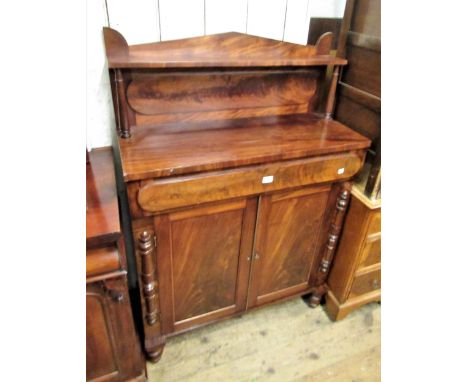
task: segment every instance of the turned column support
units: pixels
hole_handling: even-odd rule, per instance
[[[140,235],[138,248],[141,261],[141,273],[142,289],[145,302],[146,310],[145,318],[148,325],[152,325],[157,322],[158,308],[156,292],[157,285],[155,261],[155,241],[153,236],[146,231],[143,231]]]
[[[317,274],[317,287],[313,290],[308,302],[309,306],[314,307],[318,306],[322,297],[327,291],[327,287],[325,283],[331,265],[343,224],[345,213],[347,209],[350,197],[350,191],[351,183],[345,183],[339,193],[336,202],[326,244],[324,250],[324,254],[319,266]]]
[[[335,99],[338,80],[339,76],[340,68],[339,66],[335,66],[334,68],[327,99],[325,114],[325,118],[327,119],[331,119],[332,117],[335,104]]]
[[[138,252],[141,266],[140,267],[141,292],[144,305],[144,319],[145,339],[144,344],[147,355],[150,361],[156,362],[161,358],[165,343],[165,337],[161,335],[160,310],[159,305],[156,257],[156,240],[154,236],[147,231],[142,231],[138,237]]]
[[[115,69],[115,78],[117,97],[117,103],[118,111],[117,113],[119,132],[121,138],[130,138],[130,132],[129,119],[127,107],[126,94],[126,83],[121,69]]]

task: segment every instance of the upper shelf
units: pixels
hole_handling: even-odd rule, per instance
[[[331,32],[326,33],[319,38],[315,46],[306,46],[233,32],[162,42],[128,46],[124,37],[114,29],[104,27],[104,35],[109,68],[181,68],[204,67],[260,67],[345,65],[347,60],[329,55],[333,36]]]

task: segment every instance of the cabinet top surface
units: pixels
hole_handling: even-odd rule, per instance
[[[249,165],[364,149],[369,147],[371,141],[336,121],[324,119],[318,116],[309,114],[297,114],[299,115],[276,116],[214,121],[168,123],[155,126],[139,126],[133,129],[131,138],[119,140],[124,176],[125,181],[139,180],[230,168]]]
[[[112,150],[109,146],[109,148],[96,149],[89,152],[90,161],[86,166],[86,231],[87,247],[99,244],[104,241],[116,241],[120,234],[120,228],[119,213]]]
[[[177,68],[200,67],[261,67],[284,66],[308,66],[333,64],[338,65],[344,65],[346,60],[318,52],[316,46],[309,45],[305,46],[234,32],[225,33],[177,40],[128,46],[124,37],[116,31],[109,28],[104,28],[104,32],[109,68]]]

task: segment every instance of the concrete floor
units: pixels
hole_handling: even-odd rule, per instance
[[[323,308],[309,309],[299,297],[291,301],[270,306],[246,314],[239,319],[235,318],[205,327],[168,340],[161,360],[156,364],[148,363],[148,378],[150,382],[241,381],[249,382],[266,381],[296,381],[343,382],[380,381],[380,305],[376,303],[369,304],[350,314],[344,320],[336,322],[330,321]]]

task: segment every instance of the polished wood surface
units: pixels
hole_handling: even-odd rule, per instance
[[[86,258],[86,273],[87,277],[93,276],[106,273],[120,270],[122,267],[118,249],[119,248],[111,246],[107,246],[102,248],[90,249],[87,251]]]
[[[159,273],[160,285],[163,334],[167,334],[184,329],[190,326],[222,317],[244,309],[247,287],[237,280],[247,281],[248,259],[252,238],[251,231],[257,202],[243,199],[236,202],[228,202],[155,217],[155,226],[160,248],[168,248],[169,252],[158,251],[158,261],[164,272]]]
[[[115,30],[108,28],[103,28],[109,67],[114,68],[176,68],[199,67],[261,67],[284,66],[304,66],[325,65],[329,64],[340,65],[346,64],[346,60],[332,57],[319,46],[305,46],[249,35],[233,32],[169,41],[128,46],[124,38]]]
[[[349,198],[349,181],[359,170],[371,141],[332,119],[340,65],[347,63],[330,55],[333,35],[327,32],[319,37],[315,46],[302,46],[234,33],[128,47],[124,38],[106,27],[105,36],[118,132],[115,147],[122,166],[136,255],[146,352],[151,360],[156,361],[160,358],[167,339],[206,324],[238,315],[257,307],[312,292],[311,305],[316,305],[327,290],[326,281]],[[326,72],[330,67],[335,74],[334,81],[327,85]]]
[[[315,274],[311,274],[310,281],[315,287],[308,301],[310,307],[317,307],[328,288],[326,281],[328,275],[333,261],[337,245],[341,232],[350,197],[351,182],[345,182],[343,183],[336,183],[334,189],[330,194],[327,209],[329,218],[325,219],[326,224],[322,224],[322,237],[319,243],[321,255],[317,260],[318,264],[315,268]],[[334,202],[332,206],[329,204]]]
[[[114,168],[112,158],[112,151],[108,148],[92,150],[89,154],[90,162],[86,164],[86,238],[87,248],[102,244],[115,242],[121,234],[119,218],[119,213],[116,188]]]
[[[184,71],[161,73],[144,71],[135,69],[127,73],[127,84],[126,99],[119,99],[119,109],[124,127],[133,129],[138,126],[157,125],[173,122],[188,122],[214,120],[225,120],[277,115],[287,115],[320,111],[322,97],[323,69],[315,67],[308,67],[304,69],[293,68],[263,69],[258,68],[249,70],[240,69],[206,70],[198,72]],[[121,85],[119,89],[125,94],[125,90]]]
[[[255,108],[270,108],[282,106],[296,106],[297,112],[306,112],[312,97],[316,94],[319,72],[310,70],[296,71],[286,71],[230,71],[192,74],[187,72],[172,74],[134,74],[133,79],[127,90],[128,103],[133,110],[139,114],[148,115],[214,111]]]
[[[124,178],[127,181],[169,176],[283,160],[369,148],[369,141],[345,126],[333,120],[326,120],[315,115],[305,115],[276,116],[248,119],[211,121],[194,123],[165,124],[160,126],[140,127],[134,130],[130,139],[120,139],[120,145]]]
[[[143,315],[144,343],[146,353],[149,359],[154,362],[158,361],[161,357],[164,349],[165,342],[165,338],[161,333],[161,318],[160,299],[159,280],[158,276],[161,265],[156,259],[156,248],[160,246],[156,241],[154,230],[151,223],[147,224],[144,221],[141,227],[136,227],[134,232],[138,272],[140,279],[139,285],[141,306]]]
[[[126,276],[127,272],[125,250],[120,224],[120,220],[113,160],[111,147],[90,151],[87,160],[87,208],[86,295],[86,380],[95,382],[108,381],[146,381],[146,369],[132,314]]]
[[[139,208],[148,212],[156,212],[214,201],[263,193],[313,184],[348,179],[356,174],[361,167],[363,159],[356,153],[336,154],[314,158],[280,162],[266,165],[252,166],[231,170],[208,172],[192,175],[160,179],[140,183],[140,189],[137,197]],[[271,180],[270,184],[264,182],[269,176]],[[134,213],[137,217],[140,209],[135,209]]]
[[[125,276],[95,283],[88,283],[86,289],[86,380],[95,382],[102,381],[116,381],[145,380],[145,368],[130,309]]]
[[[370,204],[372,208],[369,207],[369,203],[362,202],[363,196],[355,187],[352,192],[349,210],[344,224],[343,231],[337,250],[336,257],[327,282],[331,292],[327,296],[327,305],[330,315],[334,319],[340,319],[354,309],[367,302],[380,300],[380,230],[381,212],[380,207]]]
[[[318,251],[317,246],[317,240],[330,189],[329,185],[277,193],[260,197],[259,213],[257,224],[257,232],[253,257],[253,264],[252,279],[249,294],[249,307],[263,304],[283,296],[294,290],[296,293],[309,288],[309,279],[313,264]]]

